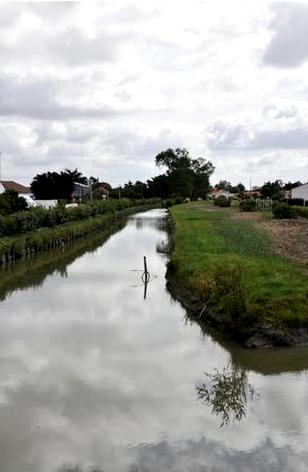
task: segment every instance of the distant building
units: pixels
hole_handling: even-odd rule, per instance
[[[210,192],[209,197],[213,199],[215,199],[219,197],[232,198],[233,196],[234,195],[230,192],[225,190],[217,189],[212,189]]]
[[[30,188],[18,183],[14,181],[5,181],[1,180],[0,183],[0,194],[4,193],[5,191],[10,190],[15,191],[18,195],[20,197],[24,198],[29,206],[35,206],[36,204],[32,194]]]
[[[95,184],[94,192],[95,194],[95,198],[100,198],[105,199],[109,198],[110,192],[102,183],[99,183]]]
[[[253,190],[245,191],[244,190],[243,195],[247,198],[258,198],[262,197],[262,192],[258,189],[251,189]]]
[[[31,190],[30,188],[18,183],[14,181],[5,181],[1,180],[0,183],[0,194],[1,194],[8,190],[12,190],[18,193],[19,196],[30,195],[31,195]]]
[[[77,200],[81,200],[90,196],[91,192],[91,186],[84,184],[82,184],[78,182],[74,182],[74,189],[72,195],[72,199]]]
[[[53,208],[57,206],[58,202],[57,200],[35,200],[35,206],[39,206],[45,209],[48,209]]]
[[[292,189],[291,192],[292,199],[301,199],[305,201],[303,202],[308,202],[308,183],[304,184]]]

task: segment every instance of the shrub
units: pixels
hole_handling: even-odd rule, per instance
[[[295,209],[287,204],[278,204],[273,206],[273,214],[274,218],[279,219],[287,219],[296,218],[296,213]]]
[[[175,203],[176,205],[184,203],[184,199],[182,197],[178,197],[175,199]]]
[[[247,212],[252,212],[256,210],[256,200],[254,199],[246,199],[241,201],[239,207],[242,211]]]
[[[292,198],[288,200],[289,205],[296,206],[302,206],[303,208],[305,201],[304,203],[304,199],[298,198]]]
[[[219,196],[221,197],[217,197],[214,201],[214,205],[222,207],[230,207],[231,203],[230,199],[229,199],[224,196]]]
[[[296,215],[297,215],[304,218],[308,218],[308,207],[293,207],[295,211]]]
[[[164,204],[165,208],[169,208],[173,206],[174,204],[175,206],[175,200],[173,199],[166,199],[164,202]]]
[[[130,200],[128,199],[100,201],[94,201],[87,204],[82,204],[75,208],[66,208],[62,205],[49,209],[45,209],[41,207],[35,207],[30,210],[11,214],[12,215],[0,216],[0,237],[22,234],[42,228],[46,227],[53,228],[66,223],[79,221],[98,216],[110,214],[115,215],[117,210],[124,210],[134,206],[159,204],[162,200],[153,198],[145,200]]]

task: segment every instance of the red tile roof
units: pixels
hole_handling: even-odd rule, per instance
[[[5,189],[6,190],[13,190],[17,192],[17,193],[30,194],[31,192],[30,188],[23,185],[17,183],[13,181],[0,181],[3,186]]]

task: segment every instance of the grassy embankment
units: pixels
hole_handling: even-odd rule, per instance
[[[156,201],[145,201],[135,206],[131,205],[118,210],[112,209],[102,214],[85,218],[83,214],[83,220],[72,221],[61,224],[51,228],[41,227],[34,231],[29,231],[23,234],[5,237],[7,236],[0,237],[0,266],[19,259],[27,259],[35,254],[43,251],[56,249],[64,246],[79,238],[83,237],[89,234],[106,230],[112,225],[117,223],[122,219],[131,214],[160,206]]]
[[[246,341],[250,336],[257,335],[260,327],[264,332],[264,327],[285,331],[292,328],[308,327],[308,293],[307,270],[294,262],[286,259],[276,253],[270,235],[255,227],[252,222],[239,221],[232,217],[234,210],[230,209],[219,210],[202,203],[174,206],[171,211],[175,227],[174,238],[174,248],[171,258],[168,277],[174,292],[181,300],[181,289],[186,289],[186,293],[191,294],[190,303],[194,302],[196,298],[203,303],[200,318],[214,322],[217,328],[228,332],[241,341]],[[276,344],[295,344],[294,340],[281,339]]]

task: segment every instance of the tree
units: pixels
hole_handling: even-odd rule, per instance
[[[88,184],[88,180],[87,177],[83,176],[83,175],[77,168],[73,170],[67,169],[66,168],[64,173],[65,173],[71,177],[73,181],[73,182],[80,183],[86,185]]]
[[[295,183],[290,182],[286,183],[284,187],[285,190],[291,190],[297,187],[302,185],[302,182],[298,181],[294,182]]]
[[[280,193],[283,187],[283,182],[280,180],[276,180],[275,182],[271,182],[269,181],[265,183],[264,184],[261,188],[261,192],[263,197],[266,198],[275,198],[275,196],[279,196]]]
[[[170,149],[170,148],[158,154],[155,159],[156,165],[160,167],[165,166],[167,169],[165,176],[165,190],[168,190],[168,196],[196,197],[201,196],[206,196],[209,190],[209,178],[214,170],[212,163],[200,157],[196,159],[191,158],[187,149],[183,148]]]
[[[61,171],[61,173],[53,172],[49,172],[41,174],[36,175],[33,180],[31,184],[31,189],[33,193],[37,199],[47,200],[60,199],[66,200],[70,200],[74,187],[74,182],[73,177],[70,173]]]
[[[232,188],[232,184],[228,181],[224,180],[221,180],[215,185],[215,189],[219,190],[223,190],[226,191],[231,192]]]
[[[234,193],[241,193],[245,191],[246,189],[245,190],[245,185],[241,183],[239,183],[236,187],[236,192]]]
[[[23,211],[28,207],[26,200],[22,197],[19,197],[17,192],[13,190],[7,190],[2,194],[0,196],[0,214],[2,215],[6,215],[12,213]]]
[[[248,381],[248,376],[246,371],[232,363],[229,363],[220,373],[216,368],[213,374],[205,373],[206,381],[200,385],[196,387],[198,397],[205,405],[210,407],[213,414],[221,417],[221,426],[227,425],[231,423],[240,422],[246,415],[246,409],[248,401],[252,399],[254,395],[254,390],[252,386]]]

